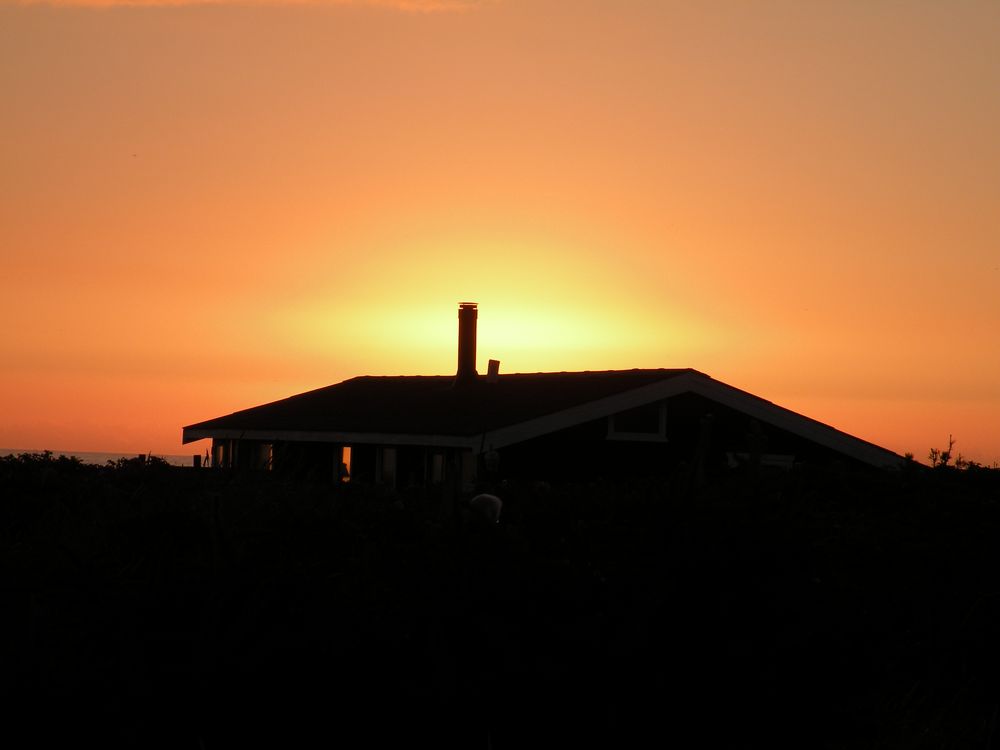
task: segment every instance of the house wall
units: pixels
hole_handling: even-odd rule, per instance
[[[271,444],[259,441],[224,439],[213,439],[212,452],[212,466],[217,468],[242,469],[248,469],[267,468],[271,462]]]
[[[472,487],[476,477],[476,461],[470,450],[432,446],[397,445],[393,446],[365,446],[364,450],[374,456],[373,473],[362,475],[361,479],[401,490],[423,487],[433,487],[447,484],[468,489]]]
[[[776,464],[783,457],[799,463],[827,464],[838,462],[860,467],[865,464],[819,444],[753,418],[744,413],[722,405],[696,394],[686,393],[667,399],[667,437],[676,448],[677,456],[693,463],[701,456],[707,470],[716,472],[725,468],[731,468],[734,460],[745,463]]]
[[[422,446],[391,446],[359,444],[352,446],[353,465],[352,470],[352,481],[388,485],[395,488],[402,489],[433,483],[432,453],[435,449]],[[436,449],[441,454],[444,449]]]
[[[663,476],[681,466],[688,466],[707,476],[721,474],[744,465],[752,467],[771,466],[789,468],[793,462],[862,464],[829,449],[696,394],[686,393],[665,400],[658,433],[654,430],[656,411],[646,414],[639,412],[596,420],[506,447],[497,452],[500,458],[493,478],[576,480]],[[623,428],[643,432],[628,433]]]
[[[351,446],[350,481],[382,485],[395,489],[440,486],[446,493],[470,489],[478,478],[488,481],[510,478],[562,481],[667,475],[680,466],[692,467],[700,476],[710,476],[742,467],[782,466],[787,469],[795,462],[861,464],[838,453],[697,394],[684,393],[650,405],[590,421],[492,451],[487,433],[483,441],[483,454],[475,458],[471,450],[427,446],[355,444]],[[213,465],[247,470],[270,469],[281,474],[316,481],[338,481],[344,445],[316,442],[266,442],[246,440],[213,440]]]
[[[471,451],[431,446],[356,444],[349,446],[327,442],[283,441],[268,442],[252,440],[214,439],[212,452],[214,467],[249,471],[268,470],[291,478],[333,482],[342,480],[341,465],[347,457],[344,449],[350,447],[350,481],[381,485],[394,489],[443,486],[450,481],[453,488],[471,489],[476,477],[476,463]]]
[[[213,439],[212,456],[212,466],[218,468],[252,471],[261,470],[273,471],[285,476],[323,481],[339,479],[339,469],[343,457],[341,445],[332,443],[279,441],[271,442],[253,440]]]
[[[561,481],[648,475],[662,473],[669,463],[669,443],[661,441],[608,439],[608,419],[603,418],[500,449],[497,475],[502,478],[539,479]]]
[[[308,479],[315,481],[335,481],[341,460],[341,446],[336,444],[312,442],[289,442],[276,442],[273,447],[273,459],[271,470],[285,476]]]

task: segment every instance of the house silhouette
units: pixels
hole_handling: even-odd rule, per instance
[[[701,476],[746,468],[789,468],[798,463],[841,463],[881,468],[901,466],[904,457],[714,379],[694,369],[657,369],[499,374],[499,363],[493,360],[485,377],[475,372],[477,307],[474,302],[459,304],[458,370],[454,376],[364,376],[184,427],[183,443],[212,438],[212,466],[275,471],[323,478],[378,483],[393,488],[451,483],[454,488],[470,489],[480,480],[510,478],[553,480],[663,475],[686,463]]]

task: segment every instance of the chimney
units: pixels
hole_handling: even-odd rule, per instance
[[[500,360],[490,359],[488,362],[487,383],[494,383],[498,382],[499,374]]]
[[[477,312],[477,303],[463,302],[459,304],[458,367],[456,377],[456,383],[463,383],[474,382],[478,375],[476,368],[476,343],[478,310]]]

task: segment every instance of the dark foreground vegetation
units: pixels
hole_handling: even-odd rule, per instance
[[[510,485],[498,490],[505,502],[500,525],[443,512],[440,501],[417,494],[386,495],[370,487],[288,484],[277,479],[124,461],[100,468],[42,455],[0,459],[0,592],[3,615],[0,680],[6,727],[38,747],[59,739],[108,747],[440,747],[444,748],[637,747],[1000,748],[1000,471],[947,468],[876,475],[816,469],[769,477],[734,477],[695,490],[681,476],[669,481],[570,486]]]

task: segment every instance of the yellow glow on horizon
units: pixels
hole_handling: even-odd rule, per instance
[[[664,307],[653,326],[634,305],[634,295],[642,293],[614,257],[581,243],[573,246],[549,236],[535,242],[518,239],[495,241],[477,239],[412,242],[402,248],[390,246],[363,253],[347,272],[331,273],[329,286],[321,283],[307,296],[286,301],[268,325],[275,336],[281,335],[297,351],[321,357],[347,357],[358,369],[357,374],[445,374],[454,369],[458,301],[478,302],[478,367],[484,371],[487,358],[500,358],[504,372],[526,371],[676,366],[678,359],[713,338],[707,325],[688,320]]]

